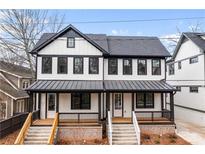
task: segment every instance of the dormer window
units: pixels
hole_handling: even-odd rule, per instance
[[[72,37],[68,37],[67,40],[67,48],[74,48],[75,46],[75,38]]]
[[[22,85],[23,89],[24,89],[28,87],[29,85],[30,84],[26,81],[24,81],[23,83],[23,87]]]

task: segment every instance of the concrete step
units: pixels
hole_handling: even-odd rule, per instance
[[[137,141],[113,141],[112,144],[115,145],[137,145]]]
[[[30,141],[28,140],[32,141],[30,140],[37,141],[47,141],[49,137],[48,136],[46,137],[41,137],[37,136],[39,137],[34,136],[36,137],[27,136],[25,139],[25,141]]]
[[[36,145],[43,144],[47,144],[47,141],[24,141],[24,144],[29,144]]]
[[[122,133],[115,133],[111,136],[116,137],[132,137],[137,135],[134,133],[129,134],[125,133],[124,134]]]
[[[133,142],[137,141],[136,137],[123,137],[125,138],[117,137],[113,137],[113,141],[133,141]]]

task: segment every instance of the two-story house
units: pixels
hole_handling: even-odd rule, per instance
[[[132,118],[132,111],[135,111],[138,118],[152,118],[163,117],[169,114],[170,121],[174,122],[173,96],[174,88],[165,82],[165,59],[171,55],[169,53],[157,37],[121,36],[108,36],[104,34],[84,34],[71,25],[56,33],[45,33],[30,53],[36,55],[37,67],[37,81],[30,86],[27,90],[31,96],[36,95],[36,97],[33,101],[34,105],[34,110],[40,110],[40,119],[54,118],[54,114],[58,111],[60,119],[93,119],[101,121],[107,118],[107,111],[110,111],[113,118]],[[165,93],[170,94],[171,107],[168,109],[165,104]]]
[[[195,123],[198,125],[205,126],[205,33],[199,33],[187,32],[182,34],[178,43],[176,47],[172,58],[168,61],[167,66],[167,82],[173,86],[175,86],[178,90],[174,97],[176,118],[189,122]]]
[[[29,96],[26,91],[23,90],[28,87],[31,83],[33,78],[32,77],[30,72],[29,69],[21,66],[2,61],[0,61],[0,119],[5,119],[22,112],[28,112],[29,110],[29,106],[28,102],[29,100]]]

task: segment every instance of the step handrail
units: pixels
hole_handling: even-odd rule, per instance
[[[140,138],[140,130],[138,122],[136,116],[135,112],[133,110],[132,115],[132,120],[134,127],[137,139],[138,146],[139,144],[140,146],[140,141],[141,143]]]
[[[55,116],[52,126],[51,132],[50,135],[48,139],[48,144],[50,145],[54,144],[54,139],[57,127],[58,127],[59,119],[59,113],[56,113]]]
[[[112,121],[110,113],[110,111],[108,111],[108,140],[110,145],[112,145]]]
[[[32,122],[32,113],[29,113],[25,122],[24,123],[24,124],[15,141],[14,144],[19,145],[19,144],[23,144],[24,142],[25,137],[28,130],[29,129]]]

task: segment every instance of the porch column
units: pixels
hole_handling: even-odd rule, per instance
[[[101,119],[101,93],[98,93],[98,121],[102,120]]]
[[[132,111],[134,111],[134,93],[132,93]]]
[[[170,95],[170,109],[171,113],[170,118],[171,121],[174,121],[174,105],[173,92],[171,92]]]
[[[39,119],[41,119],[41,113],[40,115],[41,109],[41,93],[38,93],[38,105],[39,115]]]
[[[107,115],[107,111],[110,111],[110,93],[108,92],[106,92],[106,115]],[[106,117],[107,117],[108,116],[106,116]]]
[[[59,93],[56,93],[56,113],[60,112],[59,111]]]
[[[33,93],[31,91],[29,99],[29,112],[32,112],[33,106]]]

